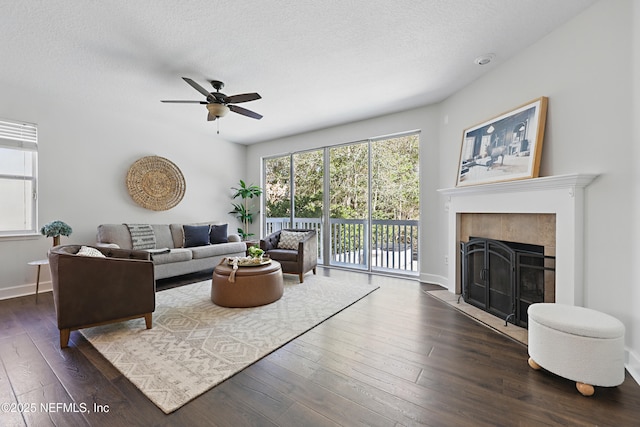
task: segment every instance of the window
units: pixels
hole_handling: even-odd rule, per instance
[[[4,120],[0,120],[0,200],[0,236],[31,234],[36,233],[37,213],[37,125]]]
[[[264,173],[265,235],[284,228],[314,228],[317,232],[320,264],[375,271],[414,275],[418,274],[420,198],[419,159],[419,132],[412,131],[401,134],[391,135],[345,144],[335,145],[313,150],[296,152],[283,156],[263,159]]]

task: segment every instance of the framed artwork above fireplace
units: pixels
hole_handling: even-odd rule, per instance
[[[456,186],[458,187],[538,177],[540,165],[541,152],[544,135],[548,98],[542,97],[467,129],[463,133]]]

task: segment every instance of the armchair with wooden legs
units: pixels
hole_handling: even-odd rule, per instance
[[[50,265],[54,300],[57,320],[60,333],[60,348],[68,347],[70,331],[138,318],[144,318],[146,329],[152,328],[152,313],[155,309],[155,285],[153,265],[148,252],[109,248],[90,248],[94,256],[77,255],[82,246],[76,245],[68,245],[51,248],[48,255]]]
[[[282,268],[283,273],[290,273],[298,275],[300,283],[304,283],[304,275],[311,270],[316,275],[316,271],[318,256],[318,247],[316,230],[310,229],[282,229],[271,234],[260,240],[260,248],[264,250],[266,255],[280,263]]]

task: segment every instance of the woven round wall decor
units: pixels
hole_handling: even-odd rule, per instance
[[[182,199],[184,195],[186,186],[185,180],[183,175],[179,168],[172,162],[165,158],[157,156],[148,156],[139,159],[130,167],[127,176],[126,181],[128,192],[136,203],[147,209],[158,211],[162,211],[170,209],[176,206]]]

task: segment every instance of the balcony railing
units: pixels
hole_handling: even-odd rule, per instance
[[[418,273],[418,220],[371,220],[372,231],[369,235],[368,221],[361,219],[330,219],[329,264],[354,268],[381,271],[407,273]],[[285,228],[315,229],[318,237],[318,255],[319,263],[323,263],[323,256],[324,241],[323,224],[319,218],[296,218],[292,226],[290,218],[267,218],[266,234]]]

